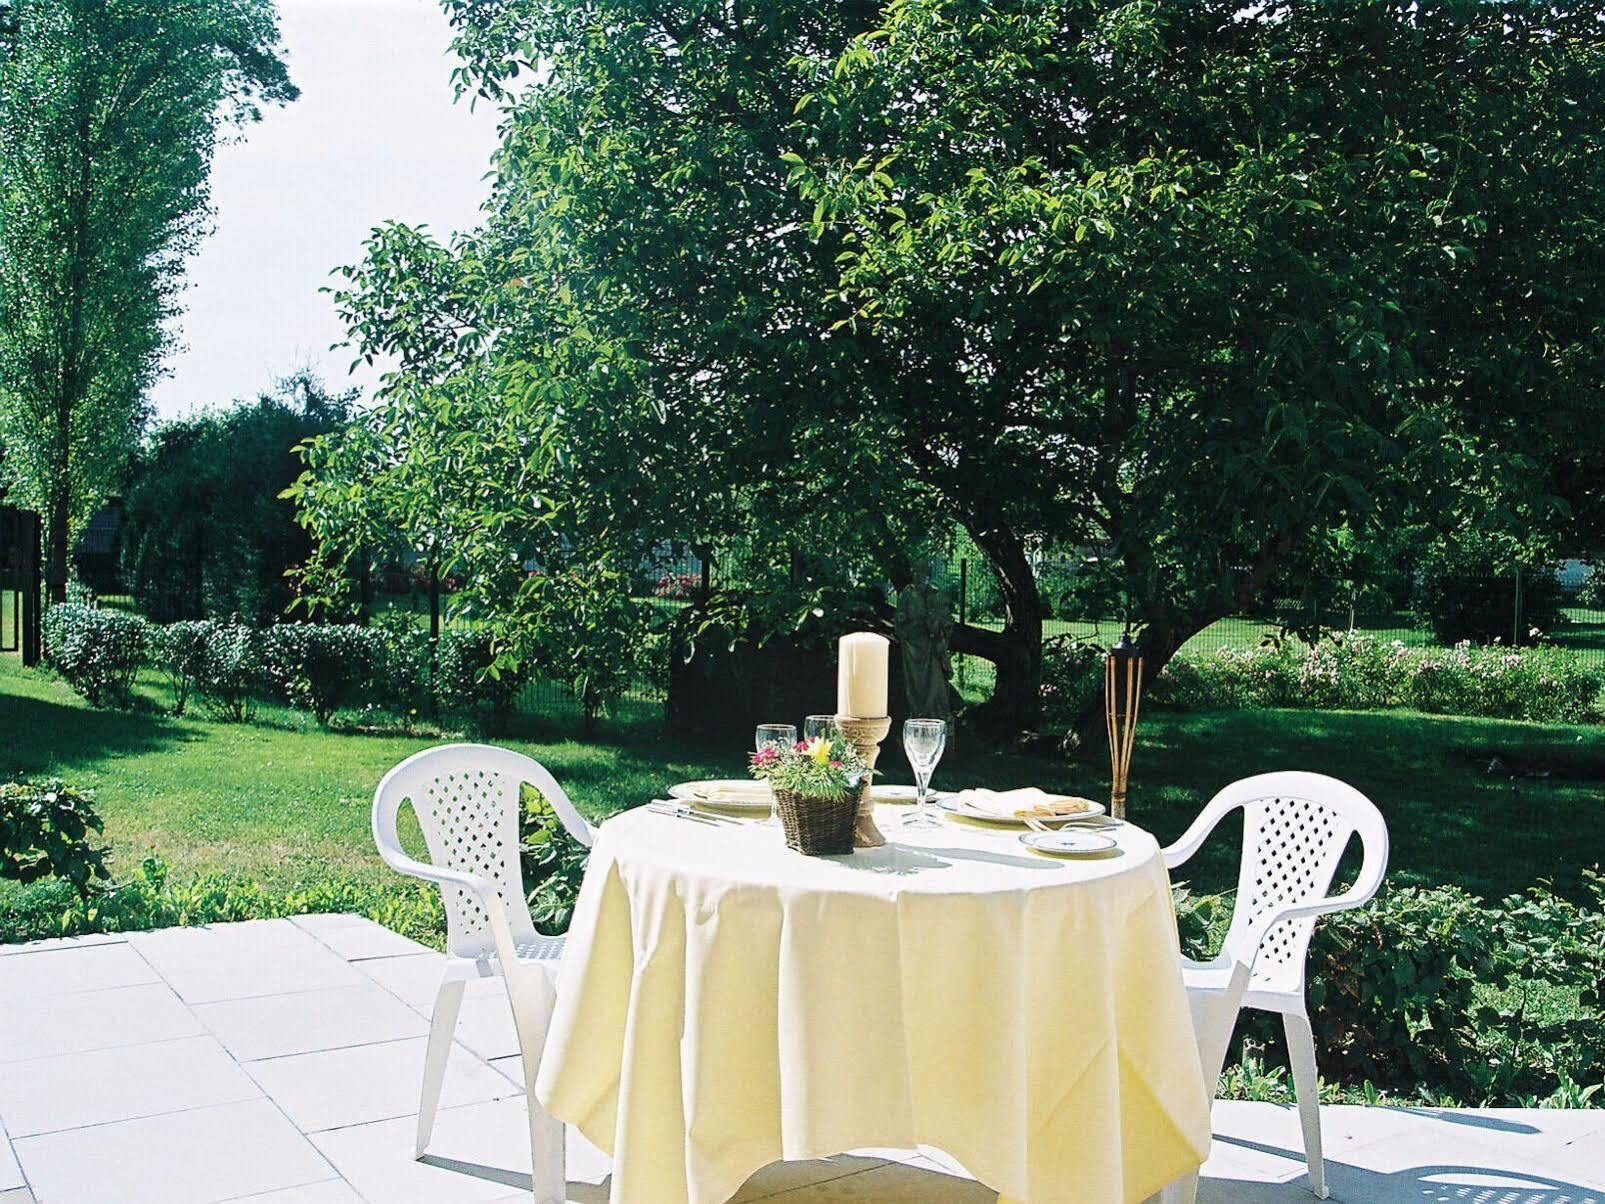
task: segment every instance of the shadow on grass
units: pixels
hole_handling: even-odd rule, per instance
[[[106,759],[148,753],[189,738],[181,725],[163,716],[144,711],[95,710],[27,695],[0,692],[0,779],[54,775],[68,777],[77,769],[103,770]]]

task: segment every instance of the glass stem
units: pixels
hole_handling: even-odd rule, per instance
[[[922,822],[927,818],[926,811],[928,783],[931,775],[928,771],[921,772],[916,770],[916,815],[918,820]]]

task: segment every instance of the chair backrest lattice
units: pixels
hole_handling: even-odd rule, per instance
[[[1364,795],[1341,781],[1313,773],[1285,772],[1262,775],[1235,783],[1219,793],[1209,806],[1221,812],[1240,807],[1244,814],[1243,843],[1236,904],[1225,944],[1236,956],[1254,958],[1250,989],[1283,990],[1303,989],[1305,958],[1317,917],[1307,916],[1280,921],[1265,929],[1266,917],[1281,908],[1325,900],[1350,841],[1358,834],[1366,855],[1358,886],[1374,893],[1385,867],[1388,838],[1380,811]]]
[[[375,805],[388,815],[391,828],[401,805],[409,803],[418,820],[433,865],[482,876],[492,884],[517,943],[536,938],[524,891],[520,854],[521,787],[527,782],[547,800],[569,834],[588,846],[594,835],[550,773],[532,759],[509,750],[483,745],[449,745],[427,750],[399,764],[380,785]],[[476,893],[455,885],[443,885],[441,894],[447,915],[449,950],[457,956],[485,957],[494,945],[489,919]]]

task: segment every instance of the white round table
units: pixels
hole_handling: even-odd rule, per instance
[[[809,858],[787,849],[776,826],[706,824],[637,809],[601,826],[571,927],[555,1013],[536,1088],[544,1105],[614,1157],[611,1199],[619,1204],[722,1204],[757,1170],[778,1159],[812,1159],[859,1147],[938,1146],[1007,1199],[1056,1204],[1143,1199],[1203,1162],[1209,1147],[1208,1105],[1184,994],[1168,878],[1152,836],[1130,824],[1115,830],[1118,848],[1097,859],[1051,859],[1026,850],[1015,829],[948,822],[928,831],[902,828],[903,807],[881,807],[877,818],[890,843],[843,857]]]

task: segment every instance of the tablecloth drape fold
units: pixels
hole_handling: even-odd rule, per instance
[[[721,1204],[755,1171],[775,1160],[819,1157],[862,1146],[939,1146],[1006,1198],[1036,1202],[1140,1200],[1201,1162],[1209,1150],[1208,1109],[1180,975],[1168,878],[1151,837],[1132,826],[1121,830],[1119,851],[1106,860],[1063,862],[1036,857],[994,830],[901,833],[895,812],[880,818],[895,844],[846,859],[807,859],[783,849],[773,828],[714,828],[635,811],[602,826],[574,915],[556,1011],[537,1086],[543,1103],[616,1158],[611,1197],[618,1204]]]

